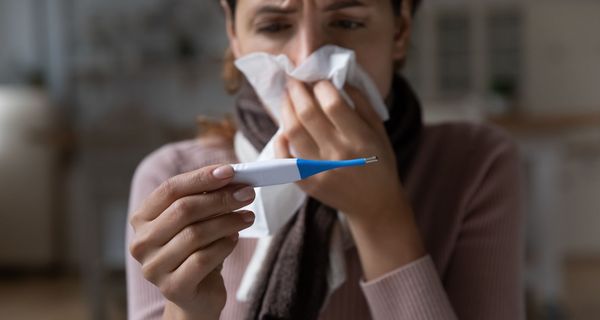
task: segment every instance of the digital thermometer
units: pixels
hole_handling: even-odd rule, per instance
[[[362,166],[379,161],[377,157],[371,157],[369,158],[362,158],[350,160],[335,161],[321,160],[309,160],[296,158],[267,160],[247,163],[232,164],[235,174],[233,181],[235,183],[250,185],[256,187],[260,187],[290,183],[301,180],[322,172],[338,168],[347,167]]]

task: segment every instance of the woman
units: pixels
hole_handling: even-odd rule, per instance
[[[514,144],[498,130],[482,126],[457,123],[423,127],[418,102],[407,84],[395,72],[406,57],[414,5],[406,0],[222,0],[232,59],[258,51],[286,55],[297,65],[323,45],[333,44],[354,50],[359,63],[372,78],[388,106],[392,118],[383,124],[361,93],[350,87],[346,88],[357,109],[353,111],[328,80],[309,85],[290,80],[282,108],[284,133],[276,139],[279,157],[289,157],[290,146],[304,159],[343,159],[377,155],[381,162],[367,168],[350,168],[321,174],[297,184],[311,197],[286,228],[277,234],[250,301],[241,303],[234,297],[255,248],[255,240],[237,238],[239,231],[253,224],[253,212],[235,211],[254,201],[253,188],[230,184],[233,173],[231,166],[216,164],[237,162],[231,141],[226,135],[208,135],[196,140],[167,145],[145,159],[136,172],[132,185],[127,274],[130,319],[205,319],[292,319],[516,319],[523,318],[521,280],[521,220],[519,207],[518,164]],[[250,89],[230,74],[228,86],[239,93],[236,108],[238,129],[259,151],[277,129]],[[335,210],[343,213],[351,243],[345,250],[346,281],[333,292],[328,292],[326,272],[328,263],[327,249],[335,223]]]

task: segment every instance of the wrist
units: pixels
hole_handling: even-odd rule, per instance
[[[358,250],[366,281],[372,280],[418,259],[425,255],[425,250],[412,211],[408,208],[402,208],[402,206],[394,206],[394,208],[383,209],[376,213],[348,216],[348,223]]]
[[[375,203],[381,203],[384,205],[376,206],[372,205],[368,207],[370,209],[362,209],[358,212],[350,211],[345,214],[350,225],[352,225],[365,231],[379,232],[383,229],[385,229],[390,226],[396,226],[392,229],[399,227],[403,227],[408,223],[412,223],[414,216],[410,207],[408,207],[407,202],[397,198],[392,201],[375,201]]]
[[[378,240],[378,238],[400,240],[404,242],[416,237],[420,239],[419,232],[412,211],[401,210],[397,207],[394,209],[381,210],[377,212],[371,212],[364,214],[347,216],[349,226],[352,231],[367,236],[372,239]]]
[[[201,314],[196,314],[187,311],[181,308],[177,305],[170,301],[166,301],[165,307],[162,318],[165,320],[210,320],[219,319],[219,315],[214,315],[212,316],[205,313]]]

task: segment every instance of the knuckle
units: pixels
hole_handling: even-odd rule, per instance
[[[196,251],[192,256],[192,262],[194,266],[197,270],[204,270],[207,266],[210,261],[210,257],[204,252],[202,251]]]
[[[141,259],[142,253],[142,249],[139,243],[135,241],[131,243],[129,247],[129,251],[132,257],[137,260],[139,261]]]
[[[202,170],[197,170],[195,174],[192,177],[192,178],[196,184],[200,185],[204,185],[208,184],[209,180],[210,182],[212,177],[212,169],[214,169],[214,167],[208,166],[209,167],[204,167],[200,169]]]
[[[341,160],[348,159],[352,158],[352,153],[345,149],[340,149],[342,150],[338,150],[332,151],[332,157],[336,160]]]
[[[284,134],[288,137],[292,138],[292,139],[297,137],[301,135],[303,130],[302,126],[297,122],[294,122],[294,123],[287,125],[286,126],[284,129]]]
[[[135,238],[132,242],[129,248],[131,254],[135,259],[139,261],[143,260],[143,258],[148,247],[148,237],[144,235],[140,235]]]
[[[156,283],[156,269],[157,269],[153,263],[145,263],[147,264],[143,264],[141,268],[143,277],[147,280],[152,283]]]
[[[227,193],[223,191],[215,191],[205,195],[204,201],[206,201],[206,205],[210,208],[210,211],[214,214],[223,212],[227,209],[229,204],[228,197]]]
[[[190,205],[189,203],[186,199],[182,198],[177,200],[172,204],[172,209],[175,216],[179,218],[185,218],[188,214],[190,211]]]
[[[176,284],[174,280],[166,279],[160,283],[159,288],[160,291],[163,296],[168,300],[172,301],[177,300],[178,292],[182,291],[180,290],[179,289],[177,283]]]
[[[214,195],[216,198],[216,203],[218,204],[219,208],[219,212],[222,212],[223,210],[227,210],[232,207],[234,202],[233,199],[232,192],[218,192]]]
[[[161,184],[158,191],[164,197],[168,199],[172,199],[176,198],[176,186],[175,179],[173,178],[169,178]]]
[[[199,223],[196,224],[191,226],[186,227],[184,231],[184,236],[188,241],[193,242],[197,242],[201,240],[203,240],[202,239],[206,233],[206,231],[204,225],[205,224]]]
[[[143,218],[142,220],[141,215],[140,213],[136,211],[129,217],[129,223],[132,228],[133,228],[134,232],[135,232],[137,228],[141,225]]]
[[[232,210],[239,208],[241,206],[240,202],[236,200],[233,196],[233,192],[227,192],[229,193],[224,193],[221,197],[221,203],[222,209],[220,213],[225,213]]]

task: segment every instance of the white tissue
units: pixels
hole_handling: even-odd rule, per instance
[[[376,86],[365,71],[360,68],[356,61],[355,53],[351,50],[332,45],[328,45],[319,49],[312,54],[299,66],[295,67],[287,56],[283,55],[274,56],[263,52],[253,53],[236,60],[235,65],[246,77],[263,103],[273,115],[278,124],[281,124],[281,104],[286,88],[287,76],[292,77],[306,83],[313,83],[320,80],[329,79],[352,108],[354,105],[343,89],[346,82],[362,92],[383,121],[389,118],[388,110]],[[240,232],[241,237],[259,238],[271,235],[285,225],[306,199],[304,192],[294,184],[287,184],[267,187],[256,188],[256,194],[255,201],[244,209],[252,210],[255,214],[255,222],[253,226]],[[281,133],[281,127],[272,140],[268,143],[255,160],[267,160],[276,158],[275,154],[274,141],[277,135]]]
[[[235,65],[245,76],[265,105],[278,121],[281,117],[280,113],[282,97],[285,91],[288,76],[307,83],[312,83],[320,80],[329,79],[351,106],[355,107],[342,88],[347,83],[358,88],[367,98],[383,121],[388,120],[389,116],[386,106],[376,86],[367,74],[357,63],[354,51],[333,45],[327,45],[314,52],[297,68],[285,54],[276,56],[261,52],[250,54],[236,60]]]

